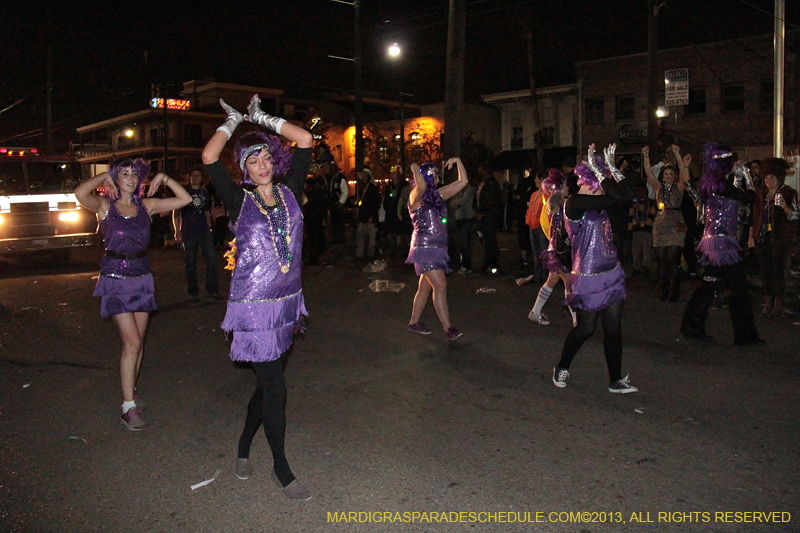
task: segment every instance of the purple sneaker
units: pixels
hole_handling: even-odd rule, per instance
[[[135,431],[145,430],[148,426],[141,416],[141,409],[134,407],[121,416],[120,423],[125,426],[128,430]]]
[[[454,341],[458,339],[463,336],[463,333],[458,330],[454,327],[449,327],[446,333],[447,340],[450,341]]]
[[[427,335],[431,334],[431,330],[429,330],[422,322],[418,322],[414,324],[408,324],[407,329],[412,332],[423,335]]]

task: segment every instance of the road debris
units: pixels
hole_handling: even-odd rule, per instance
[[[220,473],[222,469],[217,469],[211,478],[190,486],[191,490],[195,490],[199,488],[207,485],[214,481]]]

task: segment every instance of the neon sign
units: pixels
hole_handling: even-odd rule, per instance
[[[186,100],[174,99],[167,99],[167,109],[178,110],[186,110],[190,109],[191,105],[190,101]],[[164,98],[151,98],[151,107],[163,109],[164,107]]]

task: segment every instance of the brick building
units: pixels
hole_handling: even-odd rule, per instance
[[[664,108],[664,91],[660,91],[660,133],[673,137],[676,144],[692,152],[698,159],[705,141],[714,140],[733,145],[741,157],[748,160],[770,156],[773,152],[773,44],[771,34],[658,51],[657,71],[662,74],[667,70],[686,68],[689,73],[689,105]],[[630,55],[576,63],[576,74],[580,86],[583,105],[582,130],[579,135],[584,146],[592,142],[603,145],[614,142],[619,144],[618,153],[637,153],[647,138],[647,53]],[[798,77],[793,73],[797,71],[798,32],[790,32],[786,38],[785,115],[785,154],[798,149],[798,134]]]

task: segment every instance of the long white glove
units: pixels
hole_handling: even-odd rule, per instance
[[[601,183],[606,177],[604,173],[595,160],[595,146],[593,142],[589,147],[588,152],[588,157],[587,164],[592,171]]]
[[[625,179],[625,176],[618,169],[615,164],[615,156],[616,144],[611,143],[608,147],[604,149],[604,155],[606,164],[611,172],[612,175],[616,181],[618,183]]]
[[[742,190],[750,190],[754,189],[751,175],[746,165],[740,160],[734,165],[734,186]]]
[[[244,115],[239,112],[229,105],[222,99],[220,98],[219,102],[227,114],[227,118],[221,126],[217,128],[217,131],[222,131],[226,132],[229,141],[233,133],[238,126],[244,119]]]
[[[278,134],[280,134],[282,125],[287,121],[282,118],[270,115],[262,111],[260,107],[260,99],[256,93],[252,98],[248,106],[248,111],[247,120],[255,124],[260,125],[273,131]]]

